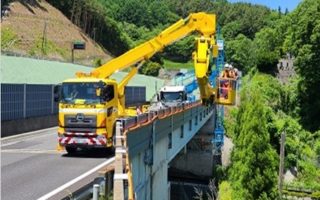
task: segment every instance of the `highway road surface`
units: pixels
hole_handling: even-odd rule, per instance
[[[114,157],[109,151],[99,151],[93,150],[80,152],[73,156],[68,156],[65,151],[61,152],[56,151],[57,137],[56,128],[51,128],[38,131],[37,132],[21,136],[1,139],[1,200],[31,200],[36,199],[54,190],[64,184],[88,171],[98,165],[104,162],[109,158]]]

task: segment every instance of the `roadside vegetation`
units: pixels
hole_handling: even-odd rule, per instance
[[[57,54],[61,56],[66,58],[67,57],[68,49],[64,49],[60,47],[59,47],[52,41],[44,38],[40,36],[38,36],[34,42],[33,46],[31,48],[28,53],[32,56],[37,55],[48,56],[46,55],[53,54]]]
[[[281,132],[286,132],[285,157],[285,170],[291,170],[296,176],[293,182],[285,183],[289,186],[314,191],[309,197],[317,198],[317,191],[320,191],[320,153],[319,149],[320,143],[320,122],[315,113],[320,113],[320,103],[318,90],[314,88],[320,85],[319,73],[312,73],[319,70],[319,44],[320,39],[319,30],[320,24],[318,19],[320,15],[319,4],[318,0],[304,0],[295,10],[287,14],[279,13],[271,13],[270,19],[273,19],[252,38],[240,34],[233,39],[228,39],[226,43],[227,52],[227,59],[237,67],[242,68],[246,76],[242,79],[241,104],[239,108],[232,108],[226,120],[227,135],[232,138],[235,145],[231,159],[232,163],[228,168],[221,189],[228,185],[232,186],[224,190],[232,192],[222,191],[221,199],[277,199],[277,182],[279,155],[279,141]],[[281,84],[275,77],[277,60],[286,56],[287,52],[294,58],[294,68],[297,74],[290,78],[288,83]],[[301,196],[301,194],[289,192],[288,195]]]
[[[185,62],[175,62],[167,59],[163,59],[163,67],[166,69],[173,69],[177,70],[182,69],[186,69],[193,70],[194,68],[194,66],[193,61],[189,61],[184,63]]]
[[[13,30],[12,30],[9,28],[2,28],[1,31],[1,49],[4,50],[5,50],[15,45],[16,45],[17,41],[18,40],[16,35]]]

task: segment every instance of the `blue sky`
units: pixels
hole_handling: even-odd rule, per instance
[[[292,11],[298,5],[301,0],[229,0],[229,2],[249,2],[253,4],[258,4],[265,5],[272,9],[278,9],[279,5],[281,8],[283,13],[287,7],[289,11]]]

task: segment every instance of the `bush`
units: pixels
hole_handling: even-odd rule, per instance
[[[147,75],[154,76],[158,76],[159,74],[159,70],[161,69],[161,65],[158,63],[149,61],[145,63],[139,70],[140,73]]]
[[[97,68],[98,67],[102,66],[103,62],[102,64],[102,59],[100,58],[95,58],[93,61],[93,67]]]
[[[1,31],[1,49],[4,50],[8,49],[14,45],[17,41],[17,35],[13,32],[14,31],[8,28],[2,28]]]
[[[232,200],[232,189],[230,183],[226,181],[223,181],[219,186],[219,200]]]

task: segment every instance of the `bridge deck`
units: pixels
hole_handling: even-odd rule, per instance
[[[141,115],[133,118],[119,119],[116,129],[117,134],[116,151],[116,160],[126,158],[127,162],[126,165],[115,165],[114,196],[115,199],[121,199],[128,195],[126,191],[129,193],[129,200],[134,193],[135,199],[163,199],[163,195],[169,195],[168,191],[169,187],[168,180],[168,164],[182,149],[193,137],[197,132],[214,113],[214,107],[203,107],[199,102],[195,102],[152,112]],[[162,191],[160,195],[151,191]],[[128,185],[128,190],[124,190],[126,182]],[[127,173],[126,177],[122,176]]]

